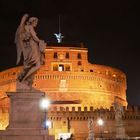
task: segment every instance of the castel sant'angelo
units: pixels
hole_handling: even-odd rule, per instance
[[[51,126],[49,129],[49,133],[55,135],[55,139],[58,139],[60,134],[67,133],[71,133],[76,140],[83,140],[87,138],[89,134],[88,121],[91,117],[93,119],[94,133],[95,137],[99,137],[101,135],[104,137],[115,137],[116,130],[115,115],[113,106],[115,98],[120,102],[124,109],[123,120],[126,135],[133,137],[136,136],[140,136],[140,112],[138,107],[129,107],[126,98],[127,83],[126,82],[126,75],[120,70],[108,66],[95,64],[91,64],[88,60],[88,51],[83,44],[60,44],[55,45],[47,45],[45,52],[45,58],[44,63],[36,74],[33,85],[35,88],[46,93],[46,97],[52,102],[48,111],[48,118],[51,122]],[[15,91],[16,85],[16,80],[17,76],[21,69],[21,67],[16,67],[0,72],[0,129],[3,130],[7,127],[9,119],[8,115],[9,113],[9,100],[5,92],[11,91]],[[102,129],[97,123],[98,118],[102,118],[104,122]]]

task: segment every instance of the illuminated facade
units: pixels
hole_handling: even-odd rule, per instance
[[[98,110],[99,108],[103,108],[104,112],[108,112],[113,104],[115,96],[119,98],[122,105],[125,107],[127,106],[126,93],[126,75],[121,71],[117,69],[107,66],[102,65],[92,64],[88,62],[88,50],[81,45],[56,45],[51,45],[46,47],[44,64],[41,68],[37,73],[35,77],[34,83],[34,87],[46,93],[46,95],[52,102],[48,115],[50,120],[52,120],[53,125],[50,131],[51,134],[55,134],[57,139],[60,132],[70,132],[74,134],[76,138],[76,140],[85,138],[88,134],[87,121],[89,116],[95,118],[95,119],[102,114]],[[16,67],[4,71],[0,73],[0,106],[1,108],[0,113],[3,115],[0,115],[0,129],[4,129],[8,123],[8,109],[9,105],[8,99],[5,92],[10,91],[15,91],[16,79],[17,75],[21,69],[20,67]],[[105,130],[107,134],[105,135],[113,134],[115,130],[110,128]],[[113,116],[113,112],[112,115],[102,113],[106,117],[114,119]],[[85,126],[82,131],[79,129],[83,126]],[[91,114],[87,116],[87,112],[91,112]],[[96,128],[95,131],[98,136],[98,131]],[[96,113],[92,111],[96,109]],[[76,113],[79,112],[80,114]]]

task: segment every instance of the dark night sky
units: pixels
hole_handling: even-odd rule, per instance
[[[118,68],[125,72],[127,76],[127,82],[128,86],[127,93],[128,101],[130,105],[140,105],[140,62],[139,64],[140,56],[140,45],[139,40],[140,36],[139,9],[138,3],[134,0],[91,0],[87,1],[83,0],[42,0],[38,1],[34,0],[1,0],[0,3],[0,71],[4,70],[11,67],[15,67],[16,59],[16,47],[14,43],[14,38],[15,32],[20,22],[20,20],[24,13],[27,13],[31,16],[35,16],[39,18],[39,24],[37,30],[38,36],[42,39],[49,43],[57,41],[52,33],[58,32],[58,20],[59,14],[61,17],[61,31],[65,37],[63,43],[78,43],[83,42],[85,46],[89,48],[89,61],[93,63],[101,64],[110,66]]]

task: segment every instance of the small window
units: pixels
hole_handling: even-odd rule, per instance
[[[57,52],[54,52],[54,58],[57,59],[58,57]]]
[[[65,67],[65,71],[70,71],[70,65],[66,65]]]
[[[91,70],[90,68],[90,72],[93,72],[92,68]]]
[[[78,61],[78,65],[82,65],[81,61]]]
[[[58,70],[60,71],[64,71],[64,65],[60,64]]]
[[[80,59],[81,59],[81,53],[78,53],[77,58]]]
[[[58,71],[58,65],[53,65],[53,71]]]
[[[66,52],[66,59],[69,59],[69,54],[70,53]]]

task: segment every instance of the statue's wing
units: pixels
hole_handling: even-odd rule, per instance
[[[25,31],[25,21],[27,20],[28,16],[26,13],[22,18],[20,24],[17,29],[15,36],[15,41],[17,49],[17,60],[16,64],[17,64],[20,62],[22,51],[23,53],[23,36],[22,36]]]
[[[54,33],[55,36],[58,37],[58,34]]]

